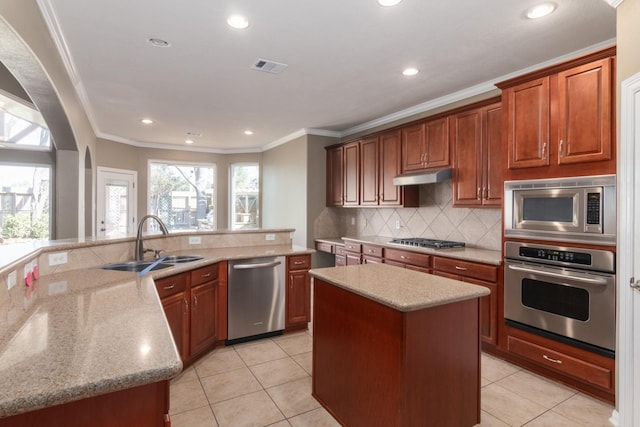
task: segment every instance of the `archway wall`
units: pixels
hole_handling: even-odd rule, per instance
[[[0,0],[0,38],[3,47],[0,51],[0,60],[24,88],[45,119],[56,144],[55,200],[54,229],[56,239],[76,238],[85,235],[85,212],[83,208],[85,195],[85,153],[88,147],[90,152],[95,152],[96,137],[88,117],[79,99],[56,46],[49,32],[36,0]]]

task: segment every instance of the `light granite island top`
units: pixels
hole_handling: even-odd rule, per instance
[[[385,305],[399,311],[406,312],[418,310],[425,308],[484,296],[490,293],[487,288],[439,276],[421,273],[407,269],[376,263],[314,269],[310,270],[311,276],[321,279],[339,287]]]
[[[444,425],[454,427],[469,427],[480,423],[480,298],[490,292],[483,287],[383,264],[362,264],[312,270],[314,307],[313,315],[312,380],[312,395],[340,424],[352,427]]]

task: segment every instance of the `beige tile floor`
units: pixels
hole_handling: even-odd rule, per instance
[[[311,396],[311,360],[312,338],[307,331],[216,349],[187,369],[171,382],[171,418],[173,427],[214,427],[271,426],[275,427],[340,426]],[[566,387],[530,373],[494,357],[482,354],[481,426],[575,427],[598,426],[610,426],[608,419],[611,415],[612,407]]]

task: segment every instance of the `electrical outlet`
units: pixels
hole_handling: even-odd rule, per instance
[[[351,225],[355,225],[356,224],[355,217],[351,217]]]
[[[14,271],[10,272],[7,277],[7,287],[9,291],[11,289],[16,285],[17,281],[16,277],[17,277],[15,269]]]
[[[395,227],[396,229],[400,229],[401,228],[401,224],[400,220],[396,220],[395,223]]]
[[[265,239],[268,241],[274,241],[275,239],[275,234],[272,234],[270,233],[265,235]]]
[[[188,241],[189,244],[201,244],[201,237],[199,236],[189,236]]]
[[[59,253],[54,253],[49,255],[49,266],[53,266],[57,265],[66,264],[68,261],[68,256],[67,252],[57,252]]]

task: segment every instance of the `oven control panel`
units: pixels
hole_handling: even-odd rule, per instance
[[[574,264],[587,265],[591,265],[591,255],[587,253],[553,249],[549,249],[534,247],[520,247],[519,254],[522,257],[544,260],[566,262]]]

